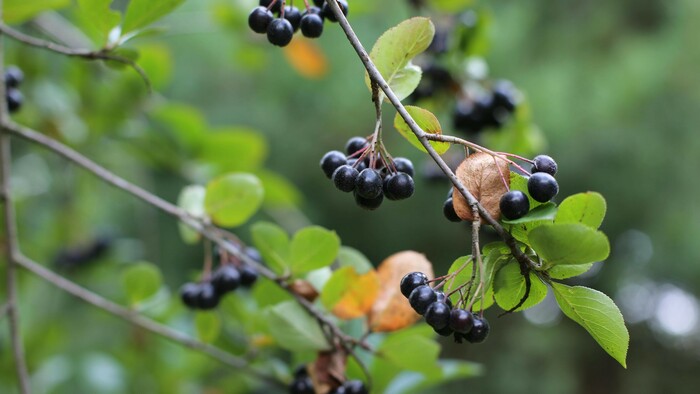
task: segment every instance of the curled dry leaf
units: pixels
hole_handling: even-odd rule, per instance
[[[315,389],[317,393],[327,393],[335,389],[342,384],[345,379],[345,373],[347,362],[347,354],[339,348],[333,351],[318,352],[318,357],[310,367],[310,375]]]
[[[482,152],[477,152],[467,157],[459,166],[456,171],[456,176],[460,181],[494,219],[498,220],[500,216],[500,199],[508,190],[510,179],[509,166],[507,162]],[[461,219],[471,221],[473,217],[471,208],[459,191],[455,189],[453,193],[453,202],[455,211]]]
[[[315,288],[307,281],[299,279],[293,281],[290,285],[291,291],[300,296],[304,298],[308,301],[313,302],[318,298],[319,294]]]
[[[415,271],[425,273],[431,280],[434,276],[431,262],[422,254],[412,251],[403,251],[390,256],[381,263],[377,270],[381,288],[369,315],[368,320],[371,330],[375,332],[389,332],[399,330],[416,322],[420,317],[412,308],[400,290],[400,281],[407,274]]]

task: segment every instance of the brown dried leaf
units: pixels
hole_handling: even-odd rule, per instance
[[[456,176],[467,189],[481,204],[492,217],[497,220],[500,218],[500,199],[508,190],[510,179],[509,165],[506,161],[495,158],[487,153],[477,152],[467,157],[459,166],[456,171]],[[453,203],[455,211],[462,220],[473,220],[471,208],[459,191],[455,189],[453,193]]]
[[[371,330],[375,332],[389,332],[399,330],[416,322],[420,317],[412,308],[400,290],[400,281],[407,274],[415,271],[422,272],[432,279],[434,275],[432,265],[423,254],[412,251],[403,251],[390,256],[381,263],[377,270],[381,288],[369,315],[368,320]]]
[[[327,393],[339,387],[345,379],[345,373],[347,362],[347,354],[340,348],[333,351],[318,352],[318,358],[306,368],[309,370],[313,385],[317,393]]]
[[[298,279],[290,283],[290,288],[292,292],[304,298],[308,301],[313,302],[318,298],[319,294],[315,288],[308,282],[304,280]]]

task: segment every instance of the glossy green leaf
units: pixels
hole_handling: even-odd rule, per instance
[[[474,309],[486,309],[493,305],[494,301],[493,294],[493,281],[496,270],[507,261],[509,255],[503,255],[496,249],[481,257],[484,264],[484,291],[472,296],[475,300],[474,305]],[[447,281],[443,291],[448,294],[471,280],[473,270],[471,256],[464,256],[455,260],[448,271],[448,274],[458,272],[454,278]],[[481,280],[481,273],[478,266],[476,268],[474,285],[470,288],[473,293]],[[460,295],[458,292],[451,295],[451,299],[455,304],[459,299]],[[462,290],[466,291],[468,286]]]
[[[215,179],[208,184],[206,188],[205,205],[206,212],[215,224],[225,227],[234,227],[245,223],[250,217],[256,213],[262,204],[264,191],[262,184],[258,178],[251,174],[243,173],[232,173]]]
[[[207,343],[212,343],[219,337],[221,330],[221,320],[218,314],[213,312],[197,312],[195,315],[195,326],[197,338],[201,341]]]
[[[259,222],[252,225],[251,230],[253,242],[255,246],[260,252],[267,265],[274,271],[279,274],[285,273],[289,267],[290,243],[288,234],[280,227],[274,224],[266,222]]]
[[[143,262],[132,265],[123,272],[122,277],[122,285],[130,304],[137,304],[151,297],[156,294],[160,288],[162,283],[162,276],[158,267],[150,263]]]
[[[252,296],[258,308],[263,308],[285,302],[294,300],[291,294],[283,289],[276,283],[261,276],[252,288]]]
[[[371,52],[370,57],[381,74],[401,101],[412,93],[419,84],[421,77],[421,70],[410,62],[412,58],[427,49],[432,41],[435,31],[434,25],[428,18],[420,17],[416,17],[403,21],[398,25],[388,30],[378,38]],[[371,91],[371,82],[368,74],[366,74],[366,84]]]
[[[530,210],[526,215],[521,218],[514,220],[503,220],[503,223],[510,224],[520,224],[533,222],[540,221],[553,221],[557,212],[557,206],[553,203],[549,202]]]
[[[622,315],[613,301],[606,295],[596,290],[580,286],[571,287],[554,282],[553,288],[556,299],[563,313],[586,329],[602,348],[623,366],[626,368],[626,357],[629,344],[629,334]]]
[[[206,216],[204,205],[206,190],[203,186],[197,185],[192,185],[186,187],[181,191],[177,201],[178,206],[192,216],[196,218],[205,218]],[[201,234],[195,231],[188,226],[180,222],[178,224],[181,237],[184,242],[190,244],[196,244],[201,238]]]
[[[591,262],[590,264],[570,265],[557,265],[553,267],[547,271],[548,275],[553,279],[566,279],[580,275],[588,271],[592,268],[593,264]]]
[[[130,0],[129,5],[126,11],[122,28],[123,35],[132,31],[145,27],[161,18],[169,13],[185,1],[183,0]]]
[[[535,228],[527,234],[531,246],[540,257],[550,266],[562,264],[574,265],[591,263],[604,260],[609,256],[610,246],[606,235],[601,232],[582,224],[566,223],[568,224],[548,224]]]
[[[379,351],[385,360],[404,370],[416,371],[426,373],[430,373],[437,370],[437,359],[440,351],[440,347],[434,340],[424,336],[413,334],[411,331],[406,334],[402,332],[398,332],[388,336],[380,346]]]
[[[573,195],[566,198],[560,205],[559,210],[554,221],[556,223],[580,223],[596,229],[602,224],[606,211],[606,202],[601,194],[594,192],[587,192]]]
[[[520,267],[516,261],[512,260],[505,265],[496,273],[494,283],[494,292],[496,303],[504,310],[509,310],[518,304],[526,292],[526,282],[525,277],[521,274]],[[522,306],[515,311],[522,311],[538,304],[546,297],[547,291],[546,285],[531,271],[529,274],[531,285],[528,297]]]
[[[442,134],[442,130],[438,119],[429,111],[419,107],[413,106],[405,106],[406,110],[413,118],[421,129],[427,133],[432,134]],[[397,131],[414,146],[423,152],[427,151],[400,115],[397,113],[394,120],[394,125]],[[434,141],[429,142],[439,154],[445,153],[450,147],[449,143]]]
[[[353,248],[345,246],[342,246],[339,251],[337,256],[339,263],[341,267],[348,266],[352,266],[358,274],[363,274],[374,268],[371,263],[364,254],[357,250]]]
[[[12,24],[24,22],[32,18],[42,12],[60,9],[70,5],[70,0],[5,0],[3,3],[3,19],[5,23]]]
[[[318,226],[312,226],[300,230],[293,236],[290,248],[290,261],[291,269],[294,274],[298,275],[330,265],[334,261],[338,254],[340,247],[340,240],[336,233]]]
[[[270,208],[281,208],[296,207],[302,202],[303,198],[301,191],[297,187],[297,186],[281,175],[267,170],[260,170],[255,173],[262,181],[265,192],[263,203],[264,206]]]
[[[121,22],[121,14],[109,8],[113,0],[77,0],[78,6],[85,19],[91,22],[105,43],[109,32]]]
[[[284,348],[291,351],[317,351],[328,350],[330,347],[325,338],[326,338],[316,320],[311,316],[295,301],[288,301],[276,305],[270,308],[267,313],[269,325],[270,333],[276,341],[280,347]]]
[[[203,140],[202,148],[199,157],[208,164],[214,165],[220,172],[243,171],[252,171],[256,170],[261,166],[267,155],[267,143],[261,134],[252,130],[243,128],[227,128],[207,133]]]

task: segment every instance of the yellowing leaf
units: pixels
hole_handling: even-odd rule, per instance
[[[431,262],[422,254],[412,251],[403,251],[390,256],[381,263],[377,270],[381,288],[367,320],[373,332],[389,332],[399,330],[416,322],[420,317],[412,308],[400,290],[400,281],[407,274],[415,271],[422,272],[430,278],[434,276]]]
[[[317,44],[312,41],[303,39],[296,39],[291,41],[289,45],[284,48],[283,52],[288,63],[301,75],[310,79],[319,79],[325,76],[328,71],[328,63],[326,57]]]
[[[370,270],[363,274],[358,274],[353,266],[345,266],[334,272],[324,287],[322,294],[322,303],[341,319],[353,319],[366,315],[372,307],[379,293],[380,285],[376,270]]]
[[[477,152],[467,157],[457,169],[456,176],[467,189],[481,204],[492,217],[497,220],[500,218],[500,198],[507,192],[510,179],[508,163],[503,160],[495,158],[487,153]],[[466,200],[456,188],[453,193],[453,202],[456,213],[462,220],[473,220],[471,208]]]
[[[416,106],[405,106],[407,111],[423,131],[430,134],[442,134],[441,126],[434,114],[427,110]],[[397,113],[394,120],[394,126],[399,133],[413,145],[423,152],[428,152],[401,116]],[[450,143],[435,141],[430,141],[430,143],[439,154],[445,153],[450,147]]]

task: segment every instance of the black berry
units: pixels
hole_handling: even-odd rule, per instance
[[[398,172],[402,172],[407,174],[413,177],[414,175],[414,169],[413,164],[409,159],[401,157],[396,157],[393,162],[395,167]]]
[[[322,7],[324,5],[325,1],[326,0],[313,0],[313,3],[318,7]]]
[[[239,268],[240,278],[240,283],[242,287],[250,288],[257,280],[259,275],[256,269],[247,265],[245,265]]]
[[[357,163],[357,158],[347,159],[347,164],[354,167],[355,168],[360,172],[368,167],[366,162],[364,160]]]
[[[351,380],[345,382],[342,386],[345,394],[368,394],[368,391],[363,382],[358,380]]]
[[[361,137],[353,137],[348,140],[345,146],[345,151],[348,156],[355,154],[355,153],[367,148],[369,144],[365,138]]]
[[[446,303],[451,309],[453,306],[451,299],[443,292],[441,291],[436,291],[436,294],[437,298],[436,302],[439,302]]]
[[[325,18],[332,22],[337,22],[337,18],[336,18],[328,4],[324,3],[322,7],[322,12]],[[343,15],[347,16],[349,11],[348,4],[346,0],[337,0],[337,5],[339,5]],[[332,1],[336,1],[336,0],[329,0]]]
[[[462,101],[457,103],[456,107],[453,114],[453,124],[455,129],[468,133],[478,133],[485,127],[484,116],[482,109],[471,102]]]
[[[438,335],[442,336],[447,337],[453,334],[454,332],[454,330],[448,326],[447,326],[442,329],[439,330],[435,329],[434,330]]]
[[[286,19],[281,18],[277,18],[272,21],[269,25],[267,29],[267,37],[269,42],[273,45],[283,47],[287,45],[291,42],[293,35],[294,29],[291,23]]]
[[[23,94],[18,89],[14,88],[10,88],[6,91],[7,107],[8,111],[11,113],[17,112],[21,107],[23,103],[24,99]]]
[[[374,210],[380,207],[382,203],[384,198],[383,194],[381,194],[377,197],[371,199],[365,198],[359,195],[355,189],[354,197],[357,205],[364,209],[370,210]]]
[[[245,255],[255,262],[262,263],[262,257],[260,253],[257,248],[251,247],[247,247],[244,251]]]
[[[464,334],[470,332],[474,324],[474,318],[471,312],[463,309],[453,309],[451,313],[449,325],[455,332]]]
[[[226,293],[234,290],[239,287],[241,280],[241,276],[239,271],[235,267],[228,265],[224,265],[219,268],[214,274],[212,278],[212,283],[216,290],[217,294],[222,295]]]
[[[428,277],[424,273],[420,272],[411,272],[403,277],[400,283],[400,288],[401,292],[404,296],[408,298],[413,290],[420,286],[426,285],[428,282]]]
[[[283,0],[276,0],[275,4],[269,9],[274,13],[279,13],[281,9],[282,1]],[[259,5],[263,7],[268,8],[270,5],[274,0],[259,0]]]
[[[260,6],[255,8],[249,15],[248,22],[249,26],[254,32],[259,33],[266,33],[269,25],[273,21],[274,17],[271,11],[268,10],[264,7]]]
[[[449,221],[454,222],[459,222],[462,220],[461,219],[457,214],[454,208],[453,202],[453,198],[448,198],[445,202],[443,206],[443,213],[444,215]]]
[[[513,190],[506,193],[501,197],[499,205],[502,214],[506,219],[515,220],[524,216],[528,213],[530,206],[528,198],[522,191]]]
[[[426,310],[425,315],[425,319],[427,324],[428,324],[436,330],[441,330],[448,326],[450,322],[451,313],[451,309],[446,303],[440,302],[432,302]]]
[[[199,284],[190,282],[183,285],[180,290],[180,296],[184,304],[189,308],[194,309],[198,307],[198,302],[200,290]]]
[[[390,200],[400,200],[408,198],[413,195],[415,188],[414,182],[411,176],[405,173],[398,173],[386,179],[384,190]]]
[[[19,86],[23,82],[24,78],[24,74],[18,67],[14,66],[8,66],[5,71],[4,79],[6,88],[15,88]]]
[[[335,170],[332,176],[332,179],[337,189],[346,192],[352,192],[355,188],[357,178],[359,174],[358,170],[347,164],[339,167]]]
[[[366,199],[375,199],[382,195],[383,191],[383,184],[381,176],[375,169],[367,168],[360,172],[356,180],[356,189],[357,195]]]
[[[301,13],[297,7],[291,6],[286,6],[284,10],[285,10],[284,14],[284,18],[288,20],[291,24],[294,32],[298,31],[301,21],[302,17]]]
[[[495,82],[492,88],[493,98],[492,106],[494,111],[498,111],[507,113],[511,113],[515,110],[517,103],[516,90],[513,84],[509,81],[502,80]]]
[[[425,313],[428,306],[436,301],[437,297],[435,293],[431,287],[427,285],[423,285],[414,289],[411,293],[409,297],[409,302],[412,307],[415,311],[421,315]]]
[[[539,155],[534,158],[534,164],[532,170],[533,173],[542,172],[547,173],[553,176],[557,174],[556,173],[558,168],[557,164],[550,156],[544,155]]]
[[[302,16],[300,24],[301,29],[302,33],[305,37],[312,38],[317,38],[322,35],[324,26],[323,19],[319,14],[315,13],[307,12]]]
[[[209,282],[205,282],[200,285],[200,290],[198,295],[197,304],[200,309],[206,310],[215,308],[219,304],[220,298],[213,284]]]
[[[473,321],[473,327],[469,332],[464,335],[464,337],[468,342],[473,343],[480,343],[484,341],[487,337],[489,333],[490,329],[489,323],[485,318],[481,317],[474,316]]]
[[[344,154],[338,151],[333,150],[327,153],[323,156],[320,162],[320,166],[326,175],[329,179],[331,178],[333,173],[336,169],[342,165],[347,164],[347,160]]]
[[[559,190],[558,184],[553,176],[545,172],[537,172],[532,174],[527,183],[529,195],[535,200],[543,203],[549,201],[555,196],[556,196]]]
[[[292,383],[289,388],[289,394],[315,394],[315,389],[314,391],[312,380],[307,376],[295,379]]]

